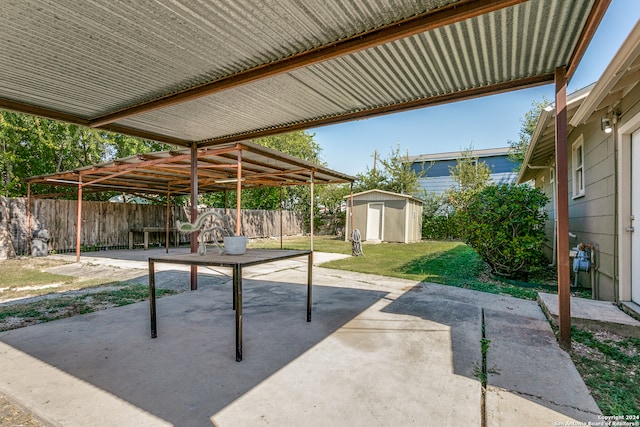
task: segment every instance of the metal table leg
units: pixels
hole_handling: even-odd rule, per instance
[[[152,338],[157,338],[156,313],[156,299],[155,284],[154,263],[151,261],[149,261],[149,291],[150,311],[151,333]]]
[[[233,268],[233,275],[235,302],[236,324],[236,361],[239,362],[242,360],[242,269],[241,265],[236,264]]]

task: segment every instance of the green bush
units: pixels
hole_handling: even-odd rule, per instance
[[[450,205],[446,196],[433,193],[428,193],[423,196],[423,203],[422,238],[429,240],[452,240],[460,238],[458,223],[453,206]]]
[[[544,225],[547,215],[544,207],[549,201],[548,197],[539,190],[528,186],[508,185],[489,185],[473,196],[466,210],[458,213],[463,216],[465,242],[477,251],[480,256],[488,263],[495,274],[511,278],[527,280],[529,275],[542,265],[544,259],[542,248],[545,240]]]

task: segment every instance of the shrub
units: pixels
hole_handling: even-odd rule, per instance
[[[452,240],[460,237],[458,224],[453,207],[448,202],[446,195],[438,195],[434,193],[428,193],[423,196],[423,210],[422,233],[423,239],[436,240]]]
[[[542,249],[545,240],[544,225],[547,215],[544,207],[548,202],[548,197],[539,190],[528,186],[509,185],[508,184],[487,186],[472,198],[466,210],[462,212],[464,223],[464,240],[470,246],[490,265],[493,273],[512,278],[527,280],[530,273],[534,272],[544,260]]]

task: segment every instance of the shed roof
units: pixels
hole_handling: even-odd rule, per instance
[[[240,159],[242,188],[270,186],[306,185],[310,183],[312,171],[314,184],[327,184],[353,182],[353,177],[256,144],[247,142],[222,144],[212,148],[202,148],[197,151],[198,190],[203,193],[237,189],[237,170]],[[191,149],[141,154],[117,160],[64,172],[29,178],[28,183],[79,187],[80,183],[85,191],[121,191],[144,194],[163,194],[182,195],[190,193],[191,177]]]
[[[3,4],[0,26],[0,107],[183,146],[204,147],[447,102],[552,82],[555,68],[566,65],[568,78],[572,75],[611,0],[418,0],[411,2],[392,0],[275,0],[268,2],[241,0],[152,2],[148,1],[96,0],[92,2],[25,0]]]
[[[404,199],[418,202],[423,204],[423,200],[417,198],[410,195],[398,193],[377,189],[368,190],[361,192],[352,194],[353,198],[358,198],[373,195],[379,195],[386,198],[391,199]],[[344,199],[348,199],[352,196],[351,195],[344,196]]]

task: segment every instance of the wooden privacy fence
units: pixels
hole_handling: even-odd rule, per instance
[[[81,246],[82,251],[129,248],[129,230],[141,230],[145,227],[165,227],[166,217],[166,206],[122,203],[83,201],[82,208]],[[50,251],[63,252],[75,252],[76,232],[77,200],[62,200],[34,199],[31,205],[31,230],[48,229],[50,236],[48,244]],[[26,198],[12,198],[0,197],[0,259],[27,253],[28,230],[27,223]],[[268,237],[276,237],[280,235],[280,211],[256,210],[242,210],[242,232],[249,238]],[[282,211],[282,235],[296,235],[303,233],[303,217],[301,213],[289,211]],[[171,206],[169,225],[174,228],[176,220],[184,222],[189,220],[183,206]],[[156,233],[151,238],[151,244],[164,243],[165,233]],[[136,232],[134,244],[142,244],[143,235]],[[189,243],[189,234],[180,234],[180,243]],[[235,210],[231,209],[229,214],[235,218]],[[212,209],[222,214],[225,209]]]

